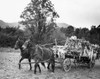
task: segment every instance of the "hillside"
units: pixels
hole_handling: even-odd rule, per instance
[[[9,23],[5,22],[2,20],[0,20],[0,27],[5,28],[8,26],[11,27],[16,27],[21,26],[20,29],[23,29],[24,27],[25,26],[21,25],[17,22]]]
[[[19,25],[18,22],[13,22],[15,23],[7,23],[9,27],[10,26],[13,27],[11,26],[17,27]]]
[[[19,25],[18,22],[12,23],[8,23],[1,20],[0,21],[0,25],[2,28],[6,28],[8,26],[12,27],[13,26],[17,27]]]
[[[62,27],[67,28],[69,25],[65,23],[57,23],[58,28],[59,27]]]
[[[8,27],[8,24],[1,20],[0,21],[0,27],[5,28],[7,25]]]
[[[8,26],[13,27],[18,27],[18,25],[22,26],[19,28],[22,29],[25,27],[22,25],[21,25],[17,22],[9,23],[5,22],[2,20],[0,20],[0,27],[5,28]],[[62,27],[63,27],[67,28],[69,25],[65,23],[57,23],[57,26],[61,28]]]

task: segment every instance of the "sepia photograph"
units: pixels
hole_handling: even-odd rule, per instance
[[[0,79],[100,79],[100,58],[99,60],[100,54],[100,0],[0,0]]]

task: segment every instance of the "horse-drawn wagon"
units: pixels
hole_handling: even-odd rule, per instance
[[[95,65],[95,61],[97,53],[95,52],[91,44],[87,41],[85,41],[81,39],[67,39],[65,44],[66,45],[62,46],[56,44],[53,48],[55,56],[55,59],[56,63],[60,63],[62,66],[65,72],[68,72],[71,68],[72,64],[76,65],[74,66],[81,65],[86,65],[90,68],[91,68]]]
[[[75,66],[82,64],[87,65],[91,68],[95,65],[95,60],[99,58],[100,58],[100,54],[99,56],[100,52],[99,54],[95,49],[94,51],[95,47],[96,46],[94,46],[87,41],[80,39],[67,39],[65,45],[57,45],[57,41],[55,41],[56,46],[55,44],[51,50],[51,46],[50,48],[44,46],[47,46],[45,45],[37,45],[34,47],[32,47],[30,42],[28,41],[25,42],[25,43],[18,39],[16,42],[15,47],[15,49],[18,49],[18,47],[21,51],[21,55],[22,57],[19,62],[19,68],[21,68],[21,61],[26,58],[29,60],[30,70],[32,69],[31,62],[32,64],[31,59],[33,59],[37,62],[34,62],[36,67],[36,63],[39,66],[37,63],[41,62],[41,64],[45,62],[45,61],[49,62],[48,65],[48,70],[49,68],[50,63],[52,66],[52,71],[54,72],[55,63],[60,63],[65,71],[68,72],[71,68],[72,64],[74,63]],[[45,58],[42,57],[47,57]],[[43,60],[44,59],[46,60]],[[40,70],[40,67],[39,68]]]

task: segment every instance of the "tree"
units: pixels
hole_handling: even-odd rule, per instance
[[[99,44],[100,46],[100,25],[98,26],[97,27],[93,25],[94,26],[91,26],[90,34],[91,38],[90,42],[95,44]]]
[[[59,16],[55,10],[54,11],[54,6],[51,2],[50,0],[31,0],[31,2],[30,2],[22,13],[20,17],[23,19],[20,23],[24,25],[25,25],[25,27],[29,29],[31,33],[32,40],[35,39],[35,42],[38,43],[42,43],[46,36],[48,36],[49,39],[52,32],[53,31],[55,26],[56,26],[55,21],[54,23],[55,18],[59,17]],[[48,18],[50,19],[48,23]]]
[[[83,37],[87,40],[88,40],[89,34],[89,29],[87,28],[82,28],[81,31],[81,37]]]
[[[80,28],[76,28],[75,32],[73,33],[78,37],[76,38],[80,38],[80,33],[81,29]]]
[[[69,37],[72,37],[70,36],[74,35],[74,27],[70,25],[70,26],[67,27],[65,35]]]
[[[20,29],[18,28],[20,27],[12,27],[8,26],[5,28],[0,27],[0,38],[3,38],[1,39],[0,40],[0,47],[14,47],[16,39],[17,39],[17,36],[21,37],[25,35],[24,34],[22,30]]]
[[[62,27],[61,26],[60,31],[65,34],[67,29],[67,27]]]
[[[100,44],[100,24],[97,28],[97,33],[99,34],[97,34],[99,46]]]

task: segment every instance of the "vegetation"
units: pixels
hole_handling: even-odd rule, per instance
[[[30,31],[30,37],[28,37],[32,39],[32,43],[33,42],[37,44],[41,44],[42,42],[42,44],[46,43],[51,42],[53,38],[52,39],[52,34],[55,29],[56,25],[56,23],[54,21],[55,18],[59,17],[57,13],[54,9],[54,7],[50,0],[31,0],[31,1],[27,6],[23,12],[22,11],[21,18],[23,19],[20,23],[26,26],[26,29]]]
[[[72,26],[71,25],[66,28],[64,27],[62,27],[57,30],[57,26],[55,22],[55,19],[59,17],[58,13],[55,11],[54,6],[51,2],[50,0],[31,0],[31,1],[27,6],[22,13],[20,17],[22,18],[22,21],[20,23],[24,25],[26,27],[24,31],[23,31],[18,28],[14,27],[10,27],[2,28],[0,26],[0,46],[3,47],[13,47],[15,43],[17,37],[19,36],[23,38],[31,38],[34,43],[38,44],[42,44],[49,43],[53,42],[56,37],[59,42],[64,41],[62,40],[67,38],[65,37],[70,37],[74,35],[81,39],[87,39],[85,40],[89,41],[94,44],[99,44],[100,46],[100,25],[96,27],[97,26],[91,26],[91,27],[90,31],[88,28],[75,28]]]
[[[66,37],[68,37],[72,37],[70,36],[74,35],[81,39],[86,39],[86,40],[91,42],[91,43],[100,45],[100,40],[99,42],[100,38],[100,24],[99,26],[95,27],[97,26],[91,26],[91,27],[90,31],[88,28],[75,28],[72,26],[67,27],[69,28],[66,28],[62,27],[58,29],[61,30],[57,32],[57,34],[55,30],[52,36],[51,34],[52,38],[57,38],[60,43],[62,40],[63,44],[64,44],[65,41],[63,42],[63,39],[65,38],[62,37],[65,33],[65,37],[66,36],[65,39],[66,39]],[[30,37],[30,30],[26,29],[25,30],[25,31],[20,30],[19,28],[11,27],[1,28],[0,26],[0,47],[13,47],[15,43],[17,37],[19,36],[23,38],[24,39],[28,37],[29,35]],[[46,38],[43,39],[46,39],[46,42],[50,41]],[[60,33],[58,32],[64,32],[62,33],[58,34]]]
[[[11,27],[7,26],[6,28],[1,28],[0,26],[0,47],[14,47],[16,39],[18,36],[23,36],[23,34],[24,34],[22,30],[18,29],[19,28]]]
[[[68,26],[70,27],[64,28],[62,26],[61,30],[64,34],[65,32],[66,37],[69,37],[73,35],[77,36],[77,38],[84,39],[90,41],[90,43],[95,44],[96,44],[100,45],[100,24],[99,26],[95,27],[97,26],[91,26],[91,27],[90,31],[88,28],[76,28],[75,30],[73,26]]]

